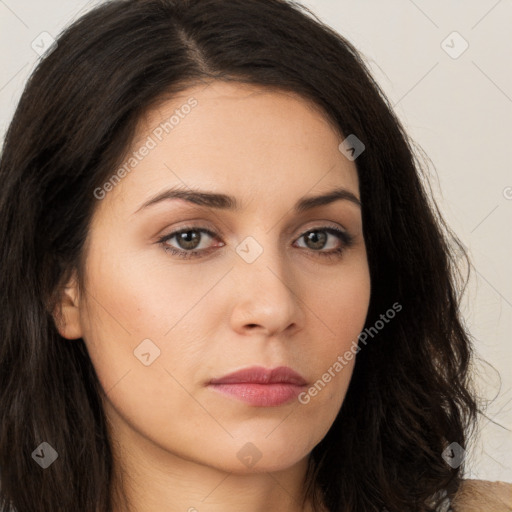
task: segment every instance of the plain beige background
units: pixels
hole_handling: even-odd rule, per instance
[[[443,0],[303,0],[303,4],[350,41],[363,53],[373,74],[389,98],[409,134],[430,158],[433,190],[444,217],[468,249],[475,268],[462,305],[463,314],[474,337],[477,354],[491,364],[500,374],[501,381],[493,368],[480,363],[474,376],[486,397],[494,400],[488,410],[489,419],[482,418],[481,442],[468,450],[468,477],[512,482],[512,292],[512,140],[512,0],[447,1]],[[0,78],[0,135],[2,139],[28,76],[35,66],[47,38],[44,31],[55,38],[65,26],[101,1],[53,0],[0,0],[1,73]]]

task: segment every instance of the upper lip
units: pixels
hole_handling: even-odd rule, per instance
[[[284,366],[280,366],[273,369],[269,369],[259,366],[255,366],[228,374],[220,378],[210,380],[209,384],[244,383],[257,383],[261,384],[278,383],[288,383],[298,385],[303,385],[307,384],[306,380],[298,373],[289,367]]]

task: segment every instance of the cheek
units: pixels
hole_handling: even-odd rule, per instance
[[[340,350],[356,338],[363,328],[368,310],[371,290],[369,270],[365,260],[360,260],[355,264],[340,270],[339,274],[329,282],[322,286],[311,287],[306,302],[312,313],[317,319],[319,325],[325,327],[321,330],[327,343],[323,346],[329,347],[329,351]]]
[[[89,280],[82,313],[84,338],[91,359],[103,388],[107,395],[127,388],[136,403],[169,403],[169,392],[179,401],[183,390],[172,376],[185,384],[190,377],[190,372],[201,360],[200,348],[205,335],[197,318],[197,305],[219,277],[215,275],[191,276],[178,268],[173,271],[161,264],[144,260],[137,254],[123,253],[115,248],[115,244],[105,244],[89,261]],[[203,303],[215,307],[208,299]]]
[[[87,328],[84,332],[84,340],[102,388],[106,396],[105,405],[114,417],[120,417],[134,428],[155,440],[169,437],[169,418],[176,418],[176,410],[185,417],[190,428],[197,428],[202,417],[200,408],[187,391],[191,387],[192,371],[197,363],[197,347],[186,340],[198,339],[200,333],[196,332],[189,322],[178,323],[183,314],[168,313],[180,308],[177,302],[176,307],[149,291],[147,282],[131,289],[130,281],[124,280],[121,287],[110,286],[103,281],[94,288],[95,299],[88,304]],[[166,306],[167,315],[162,314],[162,301]],[[177,323],[176,329],[171,328]]]
[[[138,251],[122,250],[120,240],[116,248],[116,243],[105,245],[91,258],[89,287],[93,294],[86,294],[90,313],[87,327],[95,333],[89,337],[94,338],[98,335],[112,337],[119,340],[128,338],[133,344],[146,338],[162,340],[189,313],[208,288],[210,279],[200,279],[185,272],[181,267],[166,265],[165,255],[153,256],[158,253],[156,248],[145,249],[147,255]]]
[[[315,387],[308,392],[309,399],[317,405],[329,403],[330,415],[335,414],[339,408],[348,387],[357,355],[361,349],[358,345],[358,337],[364,327],[370,299],[370,280],[368,267],[362,264],[339,274],[341,275],[325,289],[316,288],[307,303],[317,321],[318,333],[312,336],[313,343],[306,348],[305,360],[310,361],[311,367],[315,369]]]

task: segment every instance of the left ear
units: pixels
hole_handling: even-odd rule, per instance
[[[52,315],[59,332],[64,338],[70,339],[77,339],[82,337],[82,329],[80,321],[80,297],[76,272],[75,270],[72,276],[62,291]]]

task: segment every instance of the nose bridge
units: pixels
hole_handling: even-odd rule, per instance
[[[279,245],[272,233],[264,233],[263,230],[247,236],[236,248],[236,252],[240,261],[236,262],[241,269],[241,273],[245,275],[247,279],[251,279],[251,276],[255,276],[257,282],[265,281],[265,285],[270,285],[276,280],[280,287],[286,286],[283,282],[285,279],[286,270],[285,253]]]
[[[286,267],[285,254],[273,235],[262,230],[246,237],[236,248],[237,258],[236,269],[237,279],[240,283],[236,308],[244,322],[250,324],[257,324],[272,330],[284,329],[291,323],[299,321],[297,314],[300,308],[290,275]]]

